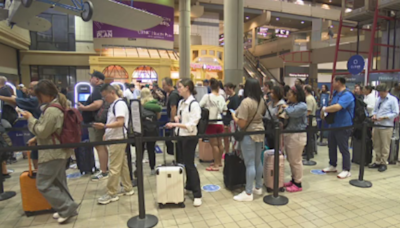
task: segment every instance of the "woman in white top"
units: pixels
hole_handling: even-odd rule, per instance
[[[216,79],[212,78],[210,81],[211,93],[204,96],[203,97],[200,102],[200,106],[209,109],[209,120],[220,120],[222,121],[210,122],[205,133],[209,135],[220,134],[224,133],[224,128],[222,118],[222,113],[226,114],[227,106],[224,98],[219,92],[219,83]],[[209,171],[219,171],[219,167],[222,167],[222,154],[224,149],[222,143],[222,138],[211,138],[210,142],[212,149],[214,159],[214,163],[209,166],[206,170]]]
[[[376,98],[375,91],[374,91],[372,86],[365,86],[363,90],[364,96],[364,101],[367,105],[367,108],[369,116],[372,117],[372,115],[376,102]]]
[[[219,95],[221,95],[225,100],[227,99],[227,95],[226,95],[222,81],[220,81],[218,82],[217,80],[219,88],[218,91]],[[212,91],[212,88],[211,89]]]
[[[183,79],[177,84],[179,95],[184,98],[179,103],[176,117],[175,118],[175,123],[167,123],[166,128],[175,128],[176,134],[178,136],[193,136],[197,135],[197,126],[201,116],[201,109],[199,104],[194,97],[195,93],[194,84],[190,79]],[[187,179],[185,190],[193,192],[194,200],[193,206],[197,207],[202,205],[202,195],[199,175],[196,167],[194,163],[195,157],[195,151],[198,143],[198,139],[187,139],[178,141],[178,151],[184,152],[183,157],[183,162],[185,166]]]

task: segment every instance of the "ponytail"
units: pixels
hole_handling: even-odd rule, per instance
[[[116,92],[116,94],[119,95],[117,96],[121,98],[122,96],[123,98],[123,93],[120,86],[116,84],[112,86],[115,88]]]
[[[61,105],[64,109],[66,109],[70,107],[69,102],[64,94],[60,93],[58,93],[58,100]]]

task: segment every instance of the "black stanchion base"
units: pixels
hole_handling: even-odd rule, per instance
[[[11,198],[15,196],[16,196],[16,192],[10,191],[8,192],[4,192],[0,194],[0,201],[3,201]]]
[[[128,220],[127,226],[130,228],[150,228],[155,227],[158,223],[158,219],[156,216],[147,214],[146,215],[144,219],[140,219],[139,216],[132,217],[132,218]]]
[[[317,163],[314,161],[310,160],[306,161],[308,160],[303,160],[302,162],[304,166],[315,166]]]
[[[355,180],[350,180],[350,182],[349,183],[354,186],[357,187],[364,188],[368,188],[372,187],[372,183],[369,181],[354,179]]]
[[[263,199],[264,203],[271,205],[278,206],[284,205],[288,204],[289,201],[287,197],[279,195],[278,197],[274,197],[272,193],[271,195],[265,196]]]

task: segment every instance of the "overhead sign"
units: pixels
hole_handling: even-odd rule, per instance
[[[130,30],[106,24],[97,22],[95,21],[93,24],[93,38],[133,38],[156,39],[174,41],[174,33],[173,29],[174,21],[174,8],[169,6],[144,2],[140,2],[134,1],[133,7],[155,14],[162,17],[163,21],[158,25],[152,28],[140,31]],[[130,5],[131,1],[121,1],[119,2],[126,5]],[[115,16],[118,17],[118,12],[115,12]]]
[[[355,55],[349,58],[347,65],[347,68],[350,74],[351,73],[352,75],[356,75],[360,73],[364,70],[365,65],[365,61],[363,57],[359,55]]]
[[[305,78],[309,77],[309,67],[304,67],[290,66],[286,66],[284,69],[284,75],[287,77],[296,77]]]

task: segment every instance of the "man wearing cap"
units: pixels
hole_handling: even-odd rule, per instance
[[[103,105],[103,101],[100,89],[104,83],[105,77],[101,72],[95,71],[91,75],[90,83],[93,88],[92,93],[88,98],[85,104],[78,103],[78,108],[82,113],[83,118],[84,122],[88,124],[95,122],[95,116],[102,106]],[[98,154],[100,165],[100,171],[92,176],[92,181],[97,181],[109,178],[107,169],[108,161],[108,154],[106,146],[100,145],[102,146],[95,146],[96,150]],[[89,140],[92,142],[96,142],[103,141],[103,137],[105,133],[104,129],[89,128]]]
[[[368,168],[378,168],[378,172],[383,172],[387,170],[387,163],[390,151],[390,145],[393,132],[394,120],[399,114],[399,104],[397,98],[390,94],[389,94],[387,86],[385,84],[381,84],[376,87],[376,89],[379,93],[379,97],[376,103],[374,110],[372,114],[372,119],[376,125],[386,126],[384,127],[373,127],[373,144],[376,156],[376,161],[372,164]]]

